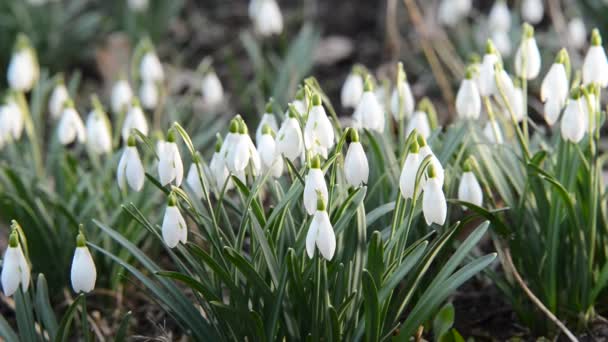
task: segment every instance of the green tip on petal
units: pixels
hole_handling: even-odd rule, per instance
[[[305,98],[305,92],[304,88],[300,88],[296,93],[295,98],[297,100],[304,100]]]
[[[475,66],[471,65],[469,66],[468,66],[465,72],[465,79],[469,80],[473,79],[473,78],[477,71]]]
[[[313,169],[320,169],[321,165],[320,157],[317,155],[313,157],[310,162],[310,168]]]
[[[245,122],[241,119],[239,123],[239,127],[238,132],[241,134],[248,134],[248,128]]]
[[[317,190],[316,189],[317,197],[317,211],[324,211],[326,210],[326,206],[325,201],[321,192]]]
[[[488,54],[497,54],[497,50],[492,40],[490,39],[488,39],[486,43],[485,49],[485,53]]]
[[[127,140],[127,146],[131,147],[135,147],[136,145],[136,139],[134,135],[133,134],[129,136]]]
[[[592,94],[596,96],[598,96],[599,92],[599,88],[597,84],[595,82],[593,83],[589,83],[586,87],[586,89],[587,93]]]
[[[415,139],[410,145],[409,149],[409,153],[413,153],[415,154],[419,153],[419,150],[420,148],[418,143]]]
[[[176,139],[175,136],[175,130],[172,128],[171,127],[168,131],[167,136],[167,142],[174,143]]]
[[[564,48],[562,48],[557,54],[554,62],[560,64],[565,64],[568,59],[568,53],[566,49]]]
[[[471,172],[473,168],[473,160],[470,156],[465,162],[463,166],[463,171],[466,172]]]
[[[274,133],[275,134],[272,128],[268,124],[264,124],[262,128],[262,134],[265,135],[270,135],[274,137]]]
[[[348,129],[350,130],[349,131],[351,142],[359,142],[360,140],[358,130],[352,127]]]
[[[477,64],[481,63],[481,57],[476,53],[474,52],[470,54],[468,58],[468,63],[471,64]]]
[[[19,33],[16,38],[14,48],[14,52],[18,52],[27,49],[31,48],[31,43],[29,37],[24,33]]]
[[[428,177],[431,178],[435,178],[437,174],[437,172],[435,167],[431,162],[428,167]]]
[[[168,205],[169,207],[173,207],[177,205],[177,199],[175,195],[171,192],[168,197]]]
[[[19,243],[18,235],[17,230],[13,229],[9,236],[9,246],[13,248],[14,248],[18,247]]]
[[[320,106],[322,102],[321,100],[321,96],[318,94],[314,94],[312,98],[312,102],[313,106]]]
[[[265,109],[265,113],[273,113],[273,102],[274,102],[272,98],[266,103]]]
[[[520,79],[519,78],[515,78],[513,81],[513,84],[515,88],[522,89],[522,84]]]
[[[132,100],[132,106],[137,107],[141,107],[140,101],[139,98],[135,97]]]
[[[69,99],[65,100],[63,104],[63,108],[73,108],[75,107],[74,103],[72,99]]]
[[[230,121],[229,130],[229,132],[233,133],[237,133],[239,130],[239,123],[238,119],[234,118]]]
[[[580,98],[582,94],[580,87],[576,87],[572,89],[570,93],[570,98],[576,100]]]
[[[79,227],[79,232],[76,239],[76,246],[79,247],[85,247],[86,245],[86,239],[82,231],[83,225],[82,227],[82,223]]]
[[[367,75],[365,79],[364,90],[366,92],[370,92],[374,90],[374,87],[372,79],[370,75]]]
[[[298,112],[294,105],[293,104],[289,104],[288,109],[288,116],[291,118],[297,118],[298,116]]]
[[[594,46],[601,46],[602,44],[602,39],[599,30],[596,28],[595,27],[592,31],[591,40],[591,45]]]
[[[65,78],[63,74],[64,73],[58,73],[55,79],[55,85],[64,85],[65,83]]]
[[[215,147],[215,152],[219,152],[221,150],[222,144],[223,142],[221,138],[218,133],[216,140]]]
[[[526,22],[522,24],[522,29],[523,37],[527,39],[532,38],[534,35],[534,28],[528,23]]]

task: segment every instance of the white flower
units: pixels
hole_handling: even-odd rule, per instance
[[[385,116],[384,111],[377,98],[373,90],[373,86],[369,77],[366,81],[364,92],[359,103],[356,108],[353,117],[358,126],[365,129],[377,131],[381,133],[384,131],[385,121]]]
[[[520,87],[514,86],[510,92],[509,101],[514,117],[517,122],[521,122],[524,118],[525,113],[524,102],[524,98],[523,91]]]
[[[568,23],[568,40],[572,47],[578,49],[582,48],[585,44],[587,35],[587,30],[584,21],[580,17],[576,17],[571,19]]]
[[[144,81],[141,86],[139,95],[143,108],[150,110],[154,109],[158,105],[159,97],[157,83],[149,81]]]
[[[598,83],[603,88],[608,85],[608,62],[605,51],[601,45],[601,37],[598,30],[594,29],[592,33],[591,44],[584,59],[582,70],[582,80],[584,85],[592,83]]]
[[[283,122],[278,132],[276,141],[278,153],[284,156],[292,162],[297,158],[301,156],[304,150],[303,135],[299,124],[295,116],[295,107],[291,107],[289,115]]]
[[[86,127],[87,143],[91,151],[97,154],[102,154],[110,152],[112,149],[112,139],[110,131],[109,121],[101,109],[93,109],[89,114],[86,123]]]
[[[539,23],[542,19],[544,15],[544,8],[542,0],[522,0],[522,6],[521,10],[522,12],[522,16],[524,20],[533,24]]]
[[[423,159],[420,158],[418,142],[414,141],[411,146],[403,165],[399,181],[400,191],[402,195],[405,199],[409,199],[413,198],[415,189],[416,181],[416,175]],[[421,187],[419,186],[417,190],[416,194],[420,193]]]
[[[143,12],[147,10],[149,5],[149,0],[128,0],[128,3],[129,9],[135,12]]]
[[[256,142],[259,142],[262,136],[262,132],[265,125],[268,125],[273,132],[277,132],[279,129],[277,121],[275,116],[272,110],[272,105],[269,103],[266,107],[265,113],[263,114],[261,119],[256,130]]]
[[[508,31],[495,31],[491,33],[491,38],[494,43],[497,50],[504,56],[509,56],[512,51],[512,46],[511,39],[509,35]]]
[[[488,20],[489,26],[490,31],[495,31],[508,32],[510,28],[511,24],[510,10],[507,6],[505,1],[501,0],[496,0],[494,4],[490,11]]]
[[[74,292],[78,293],[82,292],[87,293],[93,290],[95,286],[97,276],[96,267],[92,257],[88,248],[86,245],[85,239],[83,234],[79,232],[77,239],[77,246],[73,257],[71,269],[71,282]]]
[[[543,80],[540,93],[541,99],[544,103],[544,116],[547,123],[551,126],[556,122],[562,109],[566,102],[568,95],[569,87],[568,80],[565,68],[561,61],[556,61],[552,66]],[[558,59],[562,59],[565,52],[563,49],[558,55]]]
[[[225,160],[220,152],[216,148],[216,151],[213,155],[210,161],[209,166],[210,171],[217,187],[218,191],[222,190],[226,183],[226,190],[231,190],[234,186],[233,182],[229,179],[230,173],[225,164]]]
[[[478,119],[481,111],[481,100],[478,88],[473,76],[473,70],[468,69],[465,77],[462,81],[456,97],[456,110],[459,117],[463,119]]]
[[[119,113],[128,109],[132,101],[133,97],[133,92],[127,80],[123,79],[120,79],[113,85],[111,95],[111,104],[112,110],[115,114]]]
[[[447,203],[442,188],[442,184],[433,173],[434,168],[431,164],[429,167],[429,177],[424,186],[423,203],[422,202],[423,214],[427,225],[434,223],[442,226],[445,222],[447,214]]]
[[[344,170],[346,179],[348,184],[354,187],[357,187],[368,183],[369,167],[367,157],[363,148],[359,140],[359,135],[355,129],[351,128],[351,142],[348,148],[344,162]]]
[[[501,129],[499,124],[494,120],[491,120],[487,121],[483,131],[484,136],[492,143],[497,144],[502,144],[503,142],[503,137]]]
[[[462,19],[467,16],[470,11],[471,7],[471,0],[444,0],[440,3],[439,10],[439,20],[445,25],[449,26],[453,26],[457,23]]]
[[[23,114],[18,104],[11,99],[9,99],[6,104],[0,106],[0,140],[16,140],[20,139],[23,131],[24,125],[24,119]]]
[[[430,161],[430,165],[433,165],[435,170],[437,180],[443,185],[444,179],[444,169],[441,163],[432,151],[430,147],[427,143],[425,138],[420,135],[416,138],[418,138],[420,161],[421,162],[430,155],[431,157]]]
[[[312,259],[314,254],[315,244],[323,258],[329,261],[333,258],[336,247],[336,240],[334,230],[325,207],[324,198],[320,198],[318,203],[315,207],[315,211],[306,238],[306,247],[307,255]]]
[[[415,128],[418,132],[418,133],[426,139],[430,136],[431,132],[430,124],[426,113],[421,111],[415,111],[408,123],[405,134],[407,137]]]
[[[123,124],[122,131],[122,135],[123,141],[127,141],[127,140],[131,134],[133,129],[137,129],[144,135],[148,136],[148,125],[145,117],[143,111],[139,105],[138,101],[134,100],[127,114]]]
[[[515,56],[515,66],[516,74],[520,77],[524,77],[529,80],[535,79],[539,75],[541,67],[541,57],[534,35],[534,30],[529,24],[524,24],[523,27],[524,34]]]
[[[499,59],[498,55],[495,53],[493,44],[490,42],[488,42],[488,47],[491,51],[485,54],[479,71],[478,82],[479,80],[478,89],[481,96],[490,96],[496,93],[495,72],[495,66]]]
[[[159,156],[158,171],[160,184],[164,186],[175,180],[175,185],[179,187],[181,185],[183,177],[183,164],[179,150],[179,149],[175,141],[175,137],[172,129],[168,134],[167,140],[162,148],[162,152]]]
[[[195,195],[197,199],[202,199],[204,196],[204,192],[201,180],[199,176],[198,170],[200,167],[201,173],[203,169],[199,159],[200,157],[196,155],[190,167],[186,178],[186,182],[191,190]]]
[[[188,232],[186,223],[177,205],[177,201],[174,195],[170,194],[169,196],[168,205],[166,209],[161,228],[163,240],[169,248],[175,248],[179,243],[186,244],[187,242],[187,236]]]
[[[69,94],[67,89],[65,85],[61,80],[55,86],[49,100],[49,111],[53,119],[59,118],[62,113],[63,108],[66,101],[69,100]]]
[[[310,111],[304,130],[304,141],[306,149],[314,151],[322,154],[325,159],[327,157],[327,153],[334,145],[334,129],[321,103],[320,95],[316,94],[313,97],[313,106]]]
[[[576,143],[580,142],[584,136],[587,129],[585,125],[586,121],[584,117],[585,113],[583,106],[585,105],[580,97],[571,97],[564,111],[561,123],[561,135],[564,140]]]
[[[127,141],[127,145],[125,148],[118,165],[117,172],[117,181],[121,190],[126,190],[127,183],[134,191],[140,191],[144,185],[145,174],[141,160],[135,144],[135,138],[130,136]]]
[[[414,112],[415,102],[414,98],[412,94],[411,89],[407,81],[403,81],[400,87],[398,86],[393,89],[391,96],[391,112],[396,121],[402,118],[409,118],[412,114]],[[400,100],[402,101],[401,105],[402,110],[400,113]]]
[[[228,167],[229,171],[236,175],[243,173],[246,169],[248,165],[251,165],[252,175],[255,176],[259,174],[261,170],[261,161],[260,156],[248,133],[247,127],[242,119],[235,119],[239,129],[238,134],[232,135],[229,141],[228,136],[224,145],[227,146],[225,153],[226,166]]]
[[[256,32],[263,36],[268,36],[281,33],[283,29],[283,18],[279,7],[275,0],[252,0],[252,3],[250,7],[250,15],[253,22],[253,25]]]
[[[30,278],[30,268],[18,240],[17,232],[14,229],[9,238],[9,245],[5,253],[2,264],[2,270],[0,278],[5,296],[12,296],[17,290],[20,284],[23,292],[26,292],[29,286]]]
[[[164,79],[164,72],[160,61],[158,57],[154,51],[150,50],[144,54],[140,62],[140,77],[143,82],[153,82],[151,83],[162,82]]]
[[[72,105],[68,105],[68,106],[64,108],[63,113],[59,122],[58,129],[58,137],[61,144],[66,145],[71,143],[76,140],[80,143],[84,143],[86,140],[86,131],[83,122],[78,113]]]
[[[202,97],[203,101],[207,106],[214,107],[218,105],[222,102],[224,94],[223,88],[220,80],[217,75],[214,71],[210,71],[204,75],[202,79],[201,84]]]
[[[364,83],[363,79],[359,73],[355,72],[351,72],[347,77],[342,87],[341,92],[341,101],[342,107],[347,108],[354,108],[358,105],[364,90]]]
[[[26,92],[32,89],[38,79],[39,73],[39,68],[36,56],[34,51],[30,44],[29,39],[24,35],[19,35],[16,41],[14,51],[8,66],[7,75],[8,84],[13,90]]]
[[[588,95],[588,102],[586,97],[581,95],[581,104],[583,111],[583,121],[585,129],[589,133],[594,132],[597,118],[596,101],[596,95],[591,91]]]
[[[265,124],[263,128],[262,135],[258,141],[257,149],[260,153],[262,164],[265,170],[271,169],[273,177],[277,178],[281,176],[283,172],[283,160],[277,151],[276,144],[274,137],[274,132],[270,126],[270,125]]]
[[[328,198],[328,191],[323,172],[320,167],[320,160],[318,156],[315,156],[311,162],[311,167],[305,179],[305,184],[303,194],[304,205],[308,214],[312,216],[315,212],[317,207],[318,195],[319,193],[323,198]]]
[[[483,196],[481,187],[474,173],[470,170],[464,172],[461,179],[458,189],[458,199],[461,201],[468,202],[478,206],[482,205]]]

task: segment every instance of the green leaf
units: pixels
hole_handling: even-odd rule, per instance
[[[129,311],[122,317],[119,327],[116,332],[114,341],[117,342],[123,342],[127,340],[127,332],[132,313],[133,312]]]
[[[64,314],[59,325],[58,331],[54,341],[63,342],[68,340],[71,328],[71,324],[74,317],[78,314],[77,309],[82,301],[86,300],[86,299],[84,294],[80,294],[68,308]]]
[[[365,341],[379,341],[381,329],[380,324],[380,307],[377,288],[371,274],[365,269],[362,274],[363,284],[364,307],[365,319]]]
[[[435,338],[435,341],[441,341],[444,335],[448,334],[454,323],[455,311],[454,307],[452,303],[447,303],[438,313],[433,321],[433,334]]]
[[[57,320],[49,299],[48,292],[48,287],[46,279],[42,273],[40,273],[36,282],[35,309],[38,317],[40,317],[42,324],[48,333],[49,336],[56,336],[58,328]]]

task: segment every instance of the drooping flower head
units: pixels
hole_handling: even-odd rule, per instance
[[[93,107],[87,119],[86,124],[87,145],[92,152],[96,154],[102,154],[109,153],[112,149],[112,144],[111,127],[110,122],[99,100],[96,95],[93,95],[91,100]]]
[[[314,214],[306,238],[306,247],[307,255],[312,259],[314,255],[315,247],[316,246],[322,257],[328,261],[332,261],[336,247],[336,240],[334,231],[326,209],[325,201],[323,195],[319,192]]]
[[[304,153],[304,145],[303,134],[297,118],[299,114],[294,104],[290,104],[289,107],[286,118],[283,122],[277,134],[276,141],[278,153],[293,162]]]
[[[310,160],[310,168],[305,179],[305,184],[303,194],[304,207],[309,215],[313,215],[316,210],[319,194],[323,196],[323,198],[328,198],[328,191],[323,172],[321,169],[320,157],[317,155]]]
[[[314,94],[312,98],[312,107],[310,110],[304,131],[304,142],[307,150],[312,152],[312,154],[319,154],[326,158],[327,158],[328,152],[334,145],[335,141],[334,128],[325,111],[322,104],[321,98],[319,94]]]
[[[161,152],[159,156],[158,170],[160,183],[164,186],[175,180],[175,185],[180,187],[183,177],[183,164],[179,150],[179,149],[176,143],[175,131],[172,127],[168,132],[167,136],[167,140],[164,144]]]
[[[473,160],[470,156],[464,164],[463,172],[458,189],[458,199],[464,202],[468,202],[478,206],[482,206],[483,196],[481,187],[473,171]]]
[[[197,152],[193,157],[192,163],[190,166],[188,173],[186,177],[186,182],[198,200],[204,198],[204,191],[202,182],[199,176],[199,167],[202,173],[203,167],[201,161],[200,156]]]
[[[585,104],[582,97],[582,92],[580,88],[574,88],[571,92],[569,101],[564,111],[561,123],[561,137],[565,140],[576,144],[581,141],[584,136],[587,129],[586,124],[589,120],[585,120],[585,111],[583,108]]]
[[[434,223],[438,225],[443,225],[445,222],[447,214],[447,204],[444,193],[442,189],[442,184],[438,181],[436,170],[433,164],[430,164],[428,168],[428,179],[424,187],[423,201],[422,205],[423,209],[423,215],[427,224],[430,225]]]
[[[415,194],[420,194],[421,186],[416,187],[416,175],[421,164],[422,159],[420,158],[418,140],[414,138],[410,145],[409,150],[403,165],[399,183],[401,194],[405,199],[412,199]],[[417,134],[416,132],[411,134]]]
[[[128,111],[125,119],[123,123],[122,132],[121,130],[123,141],[126,141],[131,135],[133,130],[135,129],[139,130],[142,134],[147,136],[149,131],[148,124],[143,111],[137,98],[133,98],[132,103]]]
[[[459,117],[463,119],[471,119],[475,120],[479,118],[481,111],[481,100],[478,88],[474,76],[476,72],[474,68],[470,66],[465,73],[465,77],[462,81],[456,97],[456,110]]]
[[[348,148],[344,162],[344,171],[347,182],[350,186],[357,187],[367,184],[369,175],[369,167],[367,157],[360,141],[358,131],[354,128],[350,128],[349,132],[351,140],[350,144]]]
[[[553,125],[557,120],[562,109],[567,101],[569,89],[569,84],[567,70],[569,67],[569,60],[567,51],[563,48],[557,55],[555,61],[550,68],[541,85],[540,95],[541,99],[544,103],[544,116],[546,121],[549,125]]]
[[[70,97],[64,81],[63,75],[59,75],[56,79],[54,87],[49,100],[49,111],[53,119],[58,119],[62,113],[63,108],[66,101],[70,99]]]
[[[211,68],[211,69],[206,71],[202,78],[201,83],[201,87],[202,97],[204,104],[210,107],[217,107],[223,100],[224,96],[224,92],[222,84],[220,80],[215,71]]]
[[[370,76],[367,76],[362,97],[353,115],[353,117],[358,127],[364,128],[370,130],[374,130],[381,133],[384,131],[385,119],[384,111],[378,100],[374,91],[373,83]]]
[[[415,107],[415,101],[409,84],[407,80],[407,76],[403,68],[403,64],[399,61],[397,69],[397,83],[391,95],[391,111],[394,119],[398,121],[402,119],[411,117]]]
[[[177,198],[173,192],[169,194],[167,207],[164,216],[161,229],[163,239],[169,248],[175,248],[180,242],[186,245],[188,232],[186,223],[177,205]]]
[[[263,114],[256,130],[256,143],[258,143],[262,136],[262,132],[264,125],[269,125],[273,132],[277,132],[279,129],[276,117],[273,110],[273,101],[271,98],[267,103]]]
[[[262,135],[258,142],[257,148],[260,154],[263,167],[264,170],[270,170],[273,177],[277,178],[281,176],[283,172],[283,168],[284,164],[283,160],[281,156],[278,152],[275,139],[275,134],[273,130],[269,124],[264,124],[262,131]]]
[[[608,84],[608,60],[604,49],[602,46],[602,39],[598,29],[597,28],[592,31],[591,40],[591,44],[584,59],[582,70],[582,80],[584,85],[592,83],[596,83],[604,89]]]
[[[127,140],[127,145],[124,150],[118,165],[117,172],[117,181],[121,190],[126,191],[127,184],[135,191],[140,191],[143,187],[145,177],[145,173],[136,145],[136,138],[132,135]]]
[[[341,89],[341,101],[342,107],[347,108],[355,108],[359,103],[364,90],[364,81],[361,75],[362,71],[360,67],[355,66],[347,77]]]
[[[39,78],[39,67],[36,53],[28,37],[25,34],[21,33],[17,35],[13,49],[13,53],[8,66],[7,75],[7,81],[12,90],[23,92],[27,92],[31,90]]]
[[[522,40],[515,56],[515,70],[517,75],[528,80],[534,79],[539,75],[541,67],[541,57],[534,35],[534,28],[525,22],[522,27],[523,34],[522,35]]]
[[[64,107],[61,118],[59,122],[57,131],[59,140],[62,145],[68,145],[76,140],[80,143],[84,143],[86,140],[86,130],[80,116],[76,110],[74,104],[71,100],[67,100],[64,104]]]
[[[493,95],[497,93],[495,78],[495,65],[501,60],[498,52],[496,49],[492,40],[487,40],[485,52],[479,72],[478,81],[478,85],[479,91],[481,96],[489,96]]]
[[[23,292],[27,292],[30,281],[30,266],[23,252],[23,250],[19,240],[17,229],[17,223],[13,220],[11,225],[12,229],[11,233],[9,236],[9,243],[3,259],[2,267],[2,271],[0,275],[3,291],[6,296],[12,296],[20,286]]]
[[[249,16],[253,23],[254,29],[257,33],[263,36],[269,36],[282,33],[283,27],[283,18],[279,6],[275,0],[251,0],[249,8]]]
[[[81,230],[80,230],[76,240],[76,247],[72,262],[71,271],[71,282],[74,292],[78,293],[82,292],[87,293],[93,290],[95,286],[97,276],[96,267],[86,243],[85,237]]]

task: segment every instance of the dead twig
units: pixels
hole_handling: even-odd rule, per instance
[[[513,263],[509,249],[505,247],[504,252],[505,259],[504,257],[505,265],[511,270],[509,270],[518,284],[533,303],[555,324],[556,324],[569,339],[569,340],[574,342],[578,342],[578,340],[574,334],[545,306],[534,294],[529,288],[524,281],[518,272]]]

